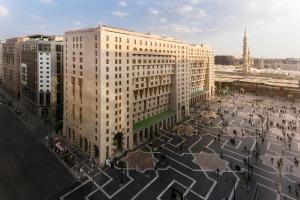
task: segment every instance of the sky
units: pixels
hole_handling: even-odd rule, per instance
[[[41,0],[0,0],[0,38],[3,39],[16,36],[40,33],[45,34],[57,34],[62,35],[67,30],[93,27],[99,24],[104,24],[127,29],[172,37],[193,43],[207,44],[212,47],[217,55],[227,55],[242,56],[242,42],[244,30],[247,26],[248,40],[252,56],[257,57],[271,58],[300,57],[300,0]]]

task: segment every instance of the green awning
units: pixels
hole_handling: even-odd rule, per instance
[[[195,92],[191,93],[191,97],[199,96],[208,92],[208,90],[204,89],[203,90],[199,90]]]
[[[175,114],[177,112],[170,110],[159,113],[159,114],[156,115],[143,120],[139,122],[134,124],[133,127],[133,131],[134,133],[139,131],[143,129],[151,126],[165,119],[166,119],[171,116]]]

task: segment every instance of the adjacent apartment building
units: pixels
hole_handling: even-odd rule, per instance
[[[3,83],[2,79],[3,71],[2,73],[3,69],[3,64],[2,66],[3,58],[3,45],[4,41],[0,40],[0,87],[1,91],[0,92],[0,97],[2,94],[2,83]]]
[[[3,54],[2,71],[2,75],[3,89],[10,95],[16,99],[20,100],[20,49],[22,38],[20,37],[18,38],[13,38],[7,39],[5,43],[3,43],[3,51],[2,56]]]
[[[50,118],[56,122],[62,121],[63,111],[63,41],[63,37],[40,35],[32,35],[30,36],[24,37],[21,43],[20,59],[21,63],[21,70],[20,75],[21,79],[20,84],[20,101],[28,110],[43,118]]]
[[[120,155],[124,151],[129,149],[155,136],[163,128],[171,127],[189,116],[190,105],[214,97],[214,51],[206,45],[193,45],[174,39],[147,34],[106,26],[99,27],[80,30],[69,31],[64,34],[64,136],[102,164],[108,158]]]

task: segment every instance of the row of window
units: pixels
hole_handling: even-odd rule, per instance
[[[49,60],[51,58],[47,57],[46,56],[46,60]],[[43,60],[43,57],[40,57],[40,60]]]
[[[40,88],[43,88],[44,86],[44,85],[41,85],[40,84]],[[46,89],[47,88],[49,88],[49,85],[45,85]]]
[[[145,115],[141,117],[143,118],[138,117],[136,120],[136,117],[140,114],[134,115],[133,116],[133,123],[135,123],[140,122],[140,121],[148,118],[152,116],[156,115],[160,113],[168,110],[168,108],[164,107],[166,108],[153,108],[147,111],[148,114],[143,114]],[[141,113],[140,115],[142,115]],[[151,113],[153,114],[150,114]]]
[[[133,44],[146,45],[144,46],[150,45],[148,46],[161,47],[172,48],[185,49],[189,49],[189,47],[188,45],[179,45],[167,43],[156,42],[144,40],[139,40],[139,41],[136,39],[134,39],[132,40]],[[190,48],[190,50],[193,52],[195,49],[195,52],[211,52],[213,51],[199,49],[197,48]],[[73,42],[80,42],[82,41],[82,37],[81,36],[77,37],[73,37]],[[122,38],[120,37],[115,37],[115,42],[120,43],[122,42]],[[110,41],[110,36],[108,35],[106,35],[106,40],[107,42]],[[126,43],[130,44],[130,39],[128,38],[126,38]],[[95,39],[97,42],[98,38],[98,35],[95,35]],[[67,38],[65,38],[66,43],[67,42]]]
[[[42,65],[45,63],[42,62],[40,62],[40,65]],[[49,65],[49,62],[46,62],[45,64],[48,65]]]

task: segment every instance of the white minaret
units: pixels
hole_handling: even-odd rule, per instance
[[[250,71],[250,62],[249,64],[250,58],[250,52],[248,48],[248,43],[247,34],[246,27],[245,29],[243,43],[243,72],[245,73],[249,73]]]
[[[248,61],[249,71],[251,69],[252,63],[251,55],[250,51],[250,47],[248,47]]]

